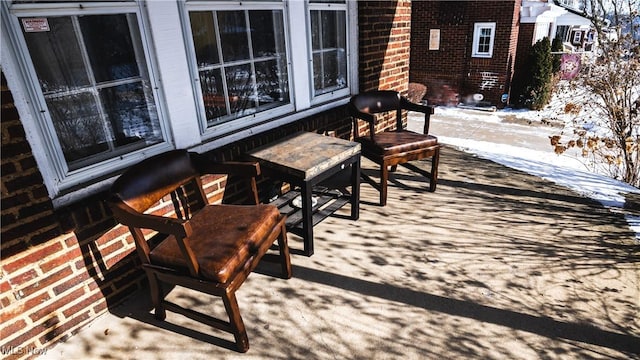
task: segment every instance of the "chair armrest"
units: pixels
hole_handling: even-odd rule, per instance
[[[419,112],[427,114],[434,114],[434,108],[431,106],[414,103],[403,97],[401,97],[401,107],[404,109],[411,111]]]
[[[434,107],[426,105],[418,104],[411,102],[407,99],[405,97],[401,97],[401,108],[410,111],[418,112],[423,113],[425,117],[424,122],[423,134],[428,134],[430,125],[430,115],[434,113]]]
[[[116,220],[126,226],[131,227],[145,229],[151,229],[163,234],[171,234],[179,238],[183,238],[189,236],[192,232],[191,226],[187,220],[166,217],[142,213],[138,212],[118,199],[111,199],[110,206]]]
[[[201,174],[226,174],[249,178],[251,177],[255,177],[261,174],[259,163],[252,161],[239,161],[217,162],[210,159],[205,155],[194,153],[190,153],[198,169]]]
[[[375,117],[371,114],[359,111],[353,104],[349,104],[349,112],[351,116],[364,120],[370,123],[374,122],[375,121]]]

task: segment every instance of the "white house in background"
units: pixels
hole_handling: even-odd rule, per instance
[[[589,19],[580,15],[582,0],[523,0],[521,10],[521,15],[520,20],[522,25],[527,24],[533,24],[533,32],[532,45],[546,36],[552,40],[558,36],[563,40],[564,52],[591,52],[595,50],[596,38],[594,29]]]

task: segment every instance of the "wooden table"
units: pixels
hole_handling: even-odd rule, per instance
[[[357,220],[359,216],[360,162],[360,144],[338,138],[307,132],[300,132],[248,152],[249,157],[260,162],[265,174],[291,184],[292,190],[273,201],[283,213],[288,216],[287,227],[289,231],[302,237],[304,246],[303,254],[310,257],[313,253],[313,226],[318,223],[348,202],[351,202],[351,219]],[[338,177],[350,168],[350,194],[345,194],[332,187],[323,186]],[[295,199],[301,194],[301,206],[297,206]],[[314,199],[317,203],[313,204]]]

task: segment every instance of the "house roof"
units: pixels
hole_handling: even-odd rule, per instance
[[[532,0],[524,0],[521,9],[521,23],[545,23],[553,22],[560,16],[569,12],[564,8],[553,4],[549,2]]]
[[[521,23],[549,23],[553,22],[557,25],[579,26],[583,27],[591,24],[590,20],[583,16],[576,10],[572,8],[563,6],[554,0],[543,1],[535,0],[524,0],[521,9]]]

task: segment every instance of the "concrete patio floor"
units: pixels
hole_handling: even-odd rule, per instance
[[[266,274],[277,267],[263,266],[238,290],[238,299],[251,346],[245,355],[232,350],[231,336],[170,312],[166,322],[156,322],[149,307],[148,293],[141,291],[64,342],[48,350],[43,359],[485,359],[619,359],[640,358],[640,249],[624,219],[590,200],[541,179],[447,147],[441,157],[439,187],[434,194],[426,191],[425,179],[401,168],[392,177],[387,207],[376,206],[377,192],[366,183],[362,183],[360,220],[352,221],[340,216],[330,217],[315,227],[315,254],[310,257],[292,255],[293,279],[285,280]],[[178,288],[169,295],[176,302],[205,312],[224,315],[221,300]],[[300,248],[300,238],[290,234],[290,247]],[[373,164],[363,161],[363,171],[373,171]],[[337,214],[348,216],[348,205]]]

